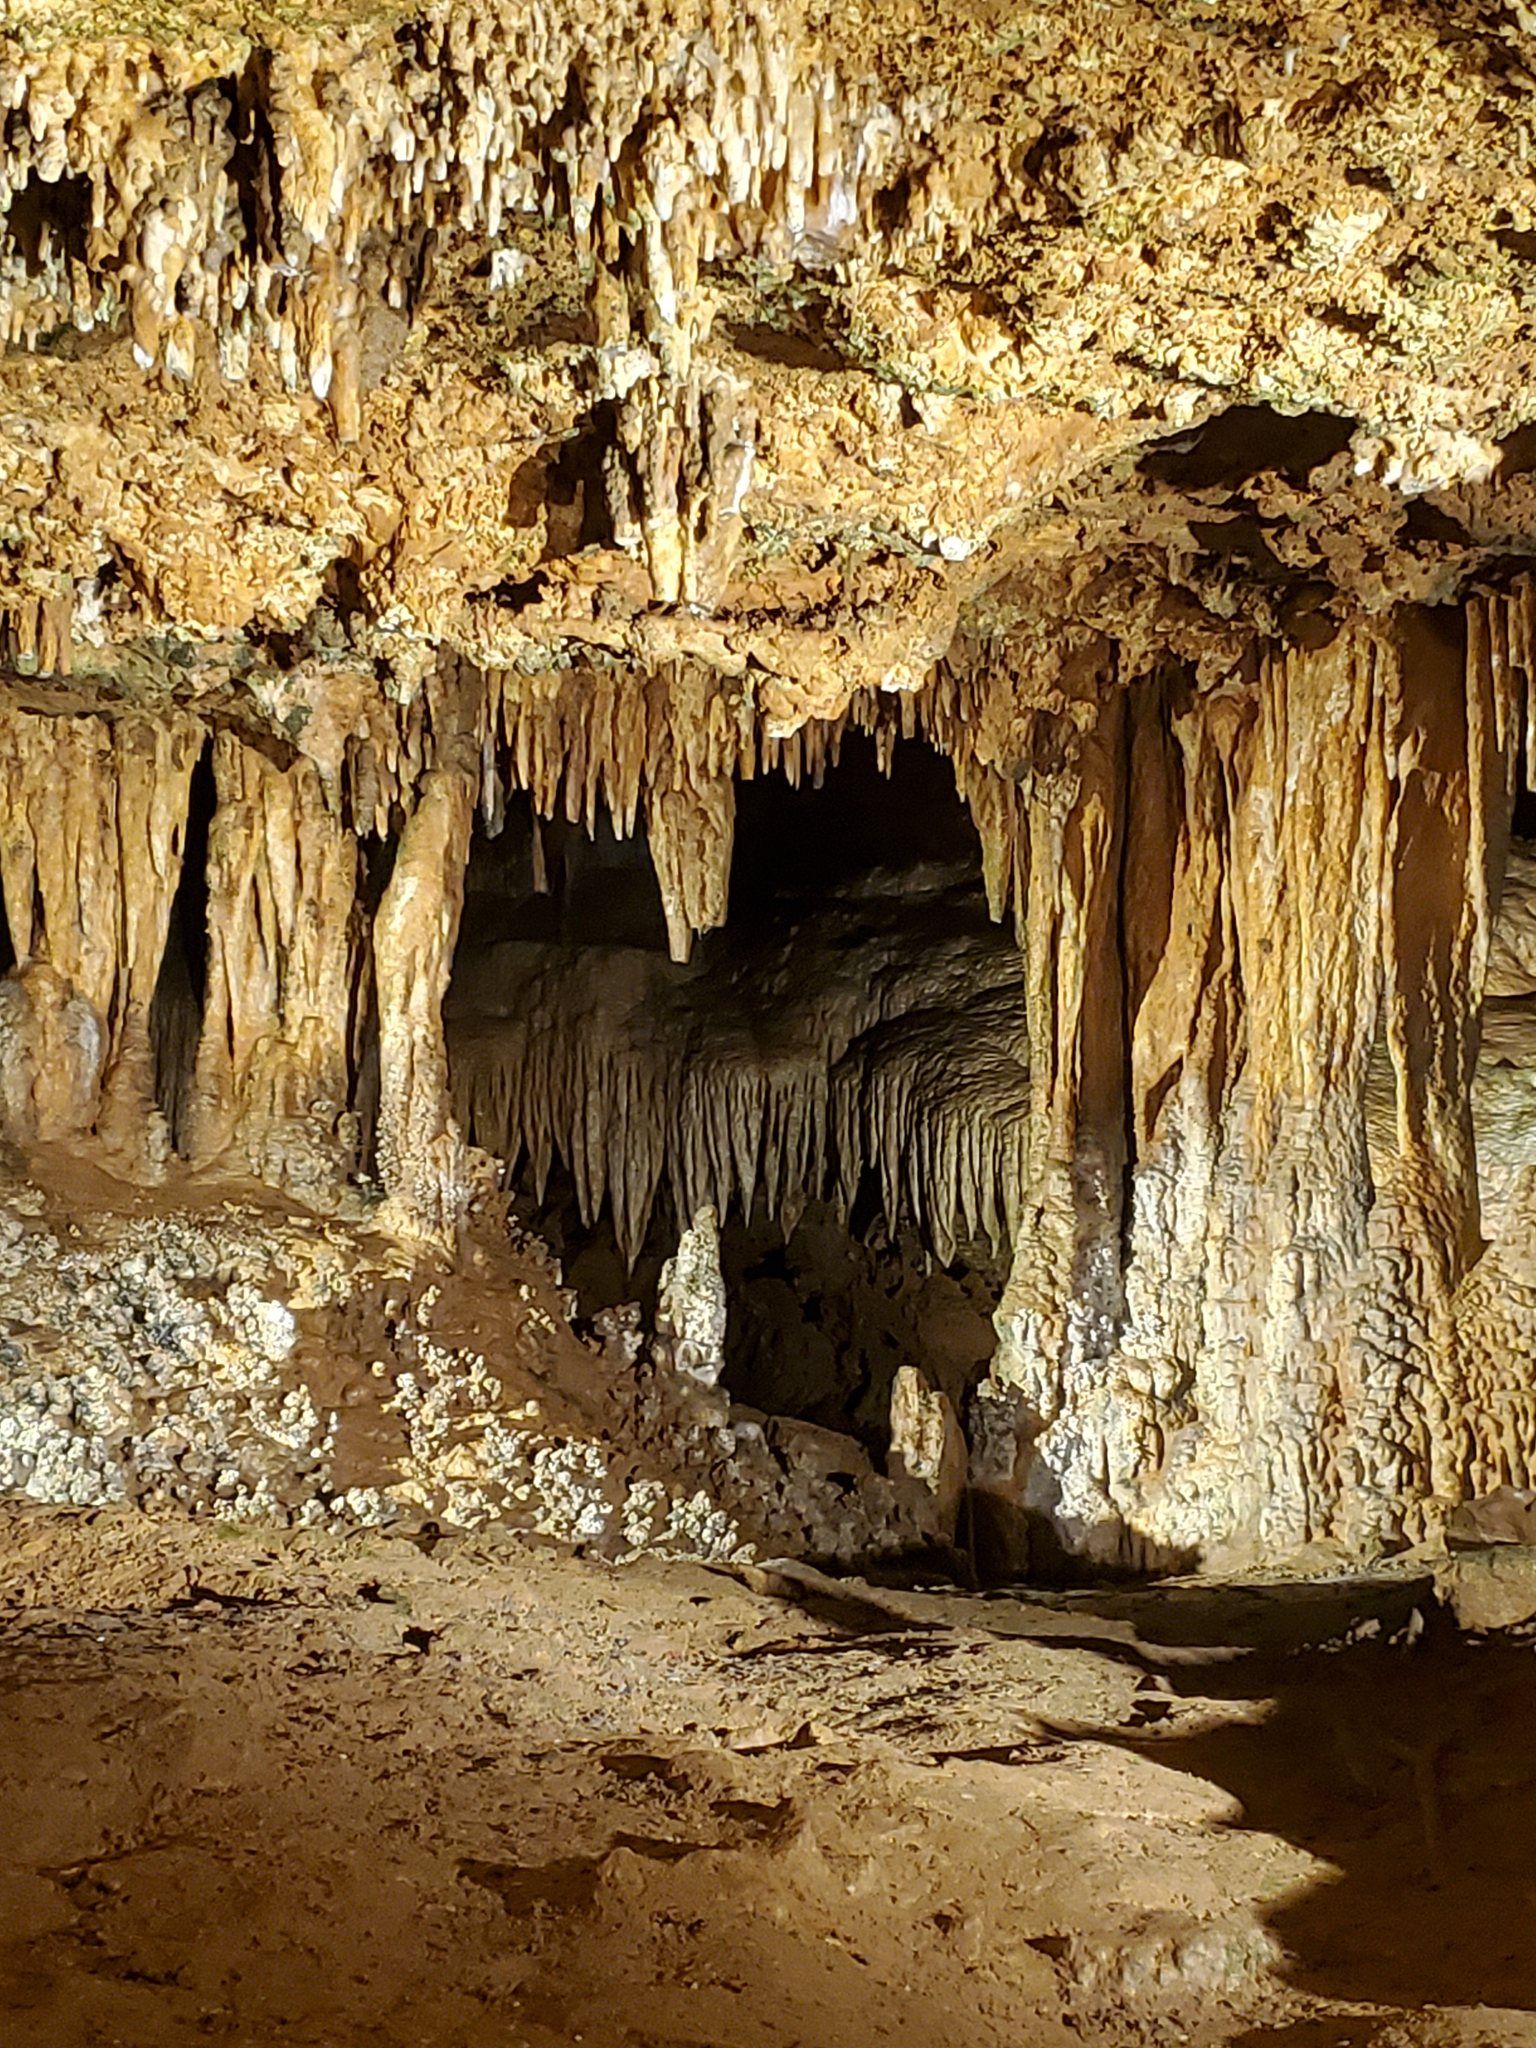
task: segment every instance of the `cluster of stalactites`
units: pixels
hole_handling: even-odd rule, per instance
[[[244,380],[253,346],[271,349],[287,384],[329,404],[343,439],[359,433],[364,329],[372,306],[409,310],[420,288],[426,238],[454,229],[498,243],[519,219],[565,222],[594,267],[596,328],[635,463],[640,515],[669,599],[681,594],[689,476],[719,430],[709,391],[692,380],[694,348],[711,320],[698,272],[719,253],[745,253],[770,264],[827,263],[849,252],[892,155],[897,125],[869,85],[845,79],[758,8],[723,15],[719,29],[645,31],[617,19],[587,23],[548,4],[429,14],[400,36],[277,37],[257,53],[233,40],[200,56],[152,53],[141,44],[0,53],[0,335],[26,345],[65,323],[84,330],[127,311],[138,362],[185,378],[211,340],[225,378]],[[735,440],[737,472],[751,435]]]
[[[1020,721],[1016,679],[984,662],[940,664],[919,690],[857,689],[836,717],[807,719],[787,732],[765,717],[749,682],[696,660],[676,660],[646,671],[610,664],[534,671],[490,669],[482,676],[452,657],[432,664],[405,702],[384,697],[362,669],[341,726],[326,708],[338,684],[322,667],[313,674],[314,701],[327,715],[309,720],[297,743],[313,757],[328,799],[359,836],[383,839],[402,829],[446,738],[456,745],[466,693],[478,703],[479,808],[486,831],[499,833],[510,793],[526,793],[537,822],[561,817],[592,835],[603,813],[622,839],[643,819],[656,864],[674,958],[687,960],[694,936],[723,923],[734,834],[734,783],[774,772],[819,789],[851,732],[872,739],[881,772],[890,774],[898,741],[920,739],[947,756],[978,833],[987,900],[994,920],[1022,916],[1027,868],[1029,775],[1036,738]],[[65,591],[47,596],[16,592],[0,605],[0,653],[23,675],[68,676],[75,594]]]
[[[898,740],[920,737],[947,755],[979,833],[989,905],[996,919],[1021,906],[1026,840],[1022,784],[998,766],[1008,698],[985,674],[942,667],[921,692],[858,691],[839,715],[778,732],[762,714],[748,682],[693,661],[675,661],[646,673],[611,665],[533,673],[492,669],[481,679],[451,659],[431,668],[408,702],[391,702],[366,683],[355,691],[350,731],[329,715],[312,717],[299,742],[312,756],[325,801],[359,837],[387,838],[404,828],[426,777],[443,757],[445,741],[457,747],[466,693],[478,706],[479,808],[486,831],[499,832],[509,794],[527,793],[536,822],[563,818],[593,834],[603,814],[621,839],[643,822],[656,864],[674,958],[687,959],[694,936],[724,921],[734,832],[735,782],[773,773],[819,788],[851,732],[872,737],[881,771],[890,773]],[[23,673],[68,674],[71,597],[16,594],[0,612],[0,638],[13,666]],[[313,686],[322,711],[334,685],[318,671]]]
[[[224,1158],[318,1194],[357,1163],[362,1135],[353,1099],[378,938],[361,905],[359,838],[409,835],[430,789],[441,787],[442,846],[426,856],[434,898],[454,925],[467,842],[457,793],[475,788],[485,828],[499,831],[510,791],[527,792],[536,822],[561,816],[594,832],[603,813],[622,837],[644,820],[675,958],[726,915],[737,780],[772,771],[819,785],[852,730],[871,735],[886,770],[903,734],[951,749],[958,783],[983,826],[995,911],[1005,910],[1019,845],[1017,787],[992,764],[987,684],[945,675],[923,694],[858,693],[840,717],[773,733],[745,681],[684,661],[643,676],[610,668],[486,677],[448,661],[403,705],[364,691],[339,724],[324,696],[302,735],[311,755],[221,730],[212,744],[216,795],[207,868],[210,955],[201,1042],[174,1109],[180,1139],[198,1159]],[[809,1061],[721,1075],[646,1112],[607,1120],[637,1135],[629,1165],[582,1164],[587,1103],[635,1100],[656,1084],[626,1071],[589,1075],[562,1091],[572,1113],[557,1130],[534,1048],[517,1065],[527,1104],[482,1103],[474,1121],[546,1162],[556,1151],[571,1163],[593,1213],[611,1189],[627,1244],[637,1243],[658,1188],[669,1178],[679,1214],[765,1199],[775,1212],[871,1163],[882,1172],[889,1212],[917,1217],[945,1254],[959,1238],[1007,1236],[1016,1181],[1013,1126],[984,1129],[951,1105],[924,1121],[904,1108],[912,1077],[879,1060],[832,1080],[837,1061],[884,1015],[877,1008],[841,1023]],[[192,764],[207,737],[197,721],[8,714],[7,891],[24,966],[45,955],[102,1026],[101,1072],[112,1066],[125,1018],[137,1069],[148,1071],[142,1038],[178,878]],[[119,987],[118,937],[139,898],[135,845],[143,837],[149,922],[130,996]],[[413,975],[443,981],[451,946],[401,927],[399,976],[402,1017]],[[439,1141],[440,1066],[405,1060],[425,1077],[404,1120]],[[87,811],[102,845],[58,885],[29,881],[86,834]],[[143,793],[154,819],[124,826],[118,813],[144,780],[135,764],[146,748],[161,765]],[[35,654],[46,613],[39,603],[10,613],[8,631],[30,631]],[[33,948],[27,922],[51,892],[53,939]],[[978,791],[994,797],[1006,829],[990,842]],[[53,819],[69,788],[81,816]]]
[[[369,1104],[387,1223],[402,1235],[448,1243],[467,1193],[465,1151],[449,1113],[441,1010],[457,929],[474,799],[468,764],[424,767],[381,900],[370,919],[361,892],[358,842],[314,762],[205,727],[187,714],[53,714],[0,710],[0,877],[16,965],[0,982],[0,1132],[26,1145],[93,1136],[135,1179],[157,1178],[175,1144],[193,1162],[249,1173],[332,1207],[361,1163],[364,1031],[376,1038],[376,1110]],[[189,830],[194,766],[208,746],[216,801],[208,828],[205,937],[183,936],[207,956],[200,1002],[189,981],[179,992],[194,1013],[165,1019],[161,985]]]
[[[757,757],[764,771],[777,768],[797,788],[803,778],[819,789],[827,769],[839,760],[845,737],[852,731],[872,738],[881,773],[891,774],[898,741],[921,739],[948,759],[978,834],[987,904],[994,921],[1002,922],[1011,912],[1022,930],[1028,866],[1028,793],[1036,768],[1049,775],[1059,766],[1053,745],[1042,747],[1035,720],[1011,670],[985,660],[939,663],[922,689],[909,691],[861,690],[835,718],[810,720],[785,737],[763,731]]]
[[[59,588],[46,592],[11,591],[0,602],[0,663],[23,676],[68,676],[72,670],[76,606],[74,584],[65,579]]]
[[[1516,773],[1523,770],[1524,787],[1536,790],[1536,581],[1522,576],[1506,591],[1471,596],[1466,603],[1467,659],[1471,680],[1483,684],[1492,715],[1494,748],[1504,768],[1506,801],[1513,802]]]
[[[876,1171],[884,1216],[911,1219],[945,1265],[953,1260],[961,1243],[985,1242],[1000,1259],[1011,1249],[1019,1231],[1028,1173],[1028,1048],[1021,989],[1016,995],[994,993],[960,1013],[947,1009],[903,1017],[877,1027],[854,1044],[836,1071],[834,1095],[835,1153],[843,1208],[851,1212],[864,1172]]]
[[[830,1073],[825,1061],[797,1060],[778,1067],[674,1056],[656,1045],[606,1042],[567,1018],[564,1028],[524,1028],[519,1019],[451,1034],[455,1109],[473,1141],[505,1158],[513,1172],[523,1165],[540,1200],[557,1161],[571,1174],[583,1223],[590,1227],[609,1209],[622,1256],[632,1265],[643,1246],[657,1200],[665,1189],[676,1215],[687,1217],[708,1203],[721,1215],[749,1212],[759,1200],[770,1218],[792,1229],[806,1201],[829,1185]]]
[[[837,1200],[848,1215],[867,1171],[875,1172],[888,1225],[912,1222],[946,1264],[962,1243],[985,1241],[995,1257],[1005,1256],[1018,1220],[1027,1132],[1027,1071],[1021,1059],[1022,1017],[997,1018],[982,1072],[958,1071],[927,1042],[906,1043],[894,1027],[877,1045],[856,1044],[838,1060],[834,1042],[794,1059],[756,1061],[595,1039],[571,1019],[566,1029],[520,1029],[510,1022],[452,1033],[454,1108],[471,1139],[526,1172],[540,1200],[557,1161],[570,1173],[585,1226],[610,1211],[621,1255],[634,1264],[663,1191],[677,1216],[690,1216],[707,1203],[722,1216],[762,1211],[790,1234],[810,1200]],[[933,1028],[965,1039],[965,1021],[951,1018]]]
[[[981,669],[940,667],[926,688],[913,692],[859,691],[836,717],[810,719],[788,733],[776,732],[762,716],[748,684],[697,663],[676,662],[644,675],[613,668],[538,673],[490,672],[482,728],[481,813],[488,830],[499,831],[509,790],[528,793],[536,820],[560,817],[592,834],[605,812],[617,837],[629,837],[644,810],[675,958],[686,960],[692,935],[723,922],[733,834],[735,782],[774,772],[819,789],[851,732],[872,738],[881,773],[891,773],[898,741],[920,738],[948,757],[978,833],[988,905],[995,920],[1022,915],[1027,859],[1027,775],[1016,763],[1018,719],[1010,680]]]
[[[724,923],[734,832],[736,776],[752,770],[756,724],[750,696],[695,664],[677,663],[644,677],[605,670],[528,677],[500,671],[490,675],[482,725],[481,811],[489,830],[499,830],[507,787],[528,792],[536,822],[560,815],[594,833],[602,807],[620,839],[632,834],[643,803],[646,827],[664,907],[673,959],[687,960],[694,935]]]

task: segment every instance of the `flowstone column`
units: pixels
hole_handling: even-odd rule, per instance
[[[1327,648],[1264,651],[1251,690],[1194,699],[1177,719],[1178,843],[1164,957],[1133,1022],[1138,1141],[1122,1361],[1145,1406],[1148,1456],[1118,1489],[1126,1520],[1168,1551],[1197,1558],[1229,1546],[1281,1553],[1341,1532],[1354,1476],[1342,1454],[1364,1401],[1355,1319],[1374,1291],[1363,1099],[1380,999],[1380,901],[1390,794],[1384,725],[1396,654],[1364,630],[1341,633]]]
[[[379,1024],[380,1084],[377,1145],[378,1171],[386,1196],[378,1217],[380,1228],[445,1249],[451,1246],[469,1194],[468,1158],[463,1136],[450,1111],[448,1063],[442,1013],[462,911],[476,788],[473,770],[453,765],[428,770],[400,840],[396,861],[373,925],[374,970]]]
[[[1528,1365],[1536,1344],[1536,1170],[1525,1168],[1509,1196],[1495,1240],[1459,1272],[1452,1266],[1453,1293],[1429,1289],[1429,1318],[1449,1335],[1433,1351],[1436,1372],[1430,1391],[1441,1426],[1435,1435],[1437,1491],[1452,1498],[1536,1484],[1536,1382]],[[1481,853],[1488,884],[1472,898],[1477,917],[1467,933],[1471,988],[1480,995],[1522,751],[1525,787],[1536,787],[1536,584],[1526,577],[1507,591],[1472,597],[1466,608],[1466,693],[1470,755],[1483,757],[1482,813],[1470,815],[1468,837],[1473,856]],[[1399,1144],[1405,1205],[1415,1197],[1427,1211],[1459,1191],[1460,1129],[1450,1126],[1451,1172],[1424,1176],[1446,1121],[1434,1091],[1468,1062],[1465,1051],[1403,1029],[1397,1059]]]
[[[1326,646],[1266,649],[1226,687],[1200,692],[1175,673],[1138,687],[1131,701],[1123,842],[1109,833],[1112,726],[1098,731],[1101,766],[1050,789],[1059,826],[1032,795],[1027,920],[1032,1032],[1033,1200],[1000,1314],[977,1477],[1074,1553],[1138,1566],[1277,1556],[1326,1540],[1360,1554],[1414,1536],[1468,1468],[1465,1404],[1458,1400],[1449,1304],[1478,1240],[1469,1110],[1491,882],[1507,812],[1509,720],[1489,692],[1405,619],[1393,630],[1347,627]],[[1366,1153],[1365,1092],[1375,1042],[1383,1029],[1397,1085],[1399,1144],[1378,1188]]]
[[[155,1106],[149,1019],[181,866],[191,774],[201,740],[200,727],[180,715],[149,719],[52,716],[13,711],[0,716],[0,870],[17,966],[0,987],[0,1087],[6,1127],[19,1140],[46,1142],[94,1130],[115,1162],[142,1178],[159,1173],[170,1140]]]
[[[1028,1186],[1012,1271],[997,1318],[1000,1346],[991,1381],[978,1408],[977,1480],[990,1512],[994,1547],[1020,1562],[1047,1527],[1072,1548],[1115,1550],[1119,1531],[1100,1467],[1116,1431],[1111,1364],[1122,1314],[1120,1248],[1125,1152],[1124,1012],[1118,911],[1124,828],[1126,716],[1124,694],[1089,667],[1059,710],[1038,710],[1026,721],[1024,898],[1021,917],[1030,1046]]]
[[[358,850],[313,762],[301,756],[284,768],[231,732],[218,735],[212,756],[218,803],[210,826],[208,858],[208,960],[204,1014],[189,1122],[188,1154],[197,1162],[223,1157],[314,1202],[332,1203],[358,1160],[349,1118],[349,1044],[358,967],[354,920]]]

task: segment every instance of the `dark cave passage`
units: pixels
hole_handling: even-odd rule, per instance
[[[986,918],[977,841],[946,760],[919,745],[898,746],[890,777],[880,774],[873,742],[854,739],[817,789],[772,774],[739,786],[728,923],[674,965],[644,831],[622,842],[603,818],[594,836],[515,804],[495,839],[477,831],[447,1012],[456,1104],[471,1139],[509,1160],[518,1214],[555,1249],[585,1317],[630,1300],[652,1315],[662,1266],[702,1201],[716,1207],[730,1308],[725,1384],[739,1403],[884,1440],[891,1384],[899,1367],[915,1363],[962,1408],[995,1344],[991,1320],[1006,1269],[1006,1171],[1016,1165],[1025,1078],[1021,978],[1013,937]]]

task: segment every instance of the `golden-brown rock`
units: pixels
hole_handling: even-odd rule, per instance
[[[1531,39],[1525,11],[1162,0],[1136,9],[963,0],[713,0],[166,9],[148,26],[113,1],[14,0],[0,38],[0,863],[14,965],[0,987],[0,1105],[18,1144],[70,1140],[146,1177],[170,1154],[280,1183],[317,1205],[361,1204],[405,1240],[449,1254],[475,1176],[453,1100],[513,1149],[570,1154],[585,1222],[607,1201],[632,1258],[664,1181],[699,1204],[856,1196],[865,1165],[947,1261],[962,1233],[1011,1241],[997,1352],[969,1420],[976,1489],[1005,1550],[1031,1539],[1134,1565],[1402,1544],[1471,1492],[1532,1483],[1536,1128],[1524,1009],[1536,993],[1525,833],[1536,784],[1536,544]],[[453,1077],[443,1020],[472,846],[526,808],[535,880],[548,884],[545,827],[646,838],[675,965],[727,919],[745,780],[821,784],[851,736],[945,754],[977,832],[988,908],[1017,931],[1022,1002],[966,1018],[966,1004],[820,1006],[815,1061],[783,1067],[767,1024],[734,1075],[680,1031],[699,1084],[635,1053],[638,1009],[541,1051],[521,1024]]]

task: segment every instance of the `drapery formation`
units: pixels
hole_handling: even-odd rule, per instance
[[[1050,1523],[1069,1547],[1133,1564],[1243,1549],[1271,1555],[1329,1539],[1357,1552],[1423,1532],[1427,1503],[1455,1498],[1493,1470],[1525,1472],[1533,1445],[1514,1352],[1498,1367],[1472,1358],[1466,1324],[1483,1283],[1464,1278],[1481,1245],[1471,1106],[1486,965],[1529,709],[1528,591],[1469,604],[1464,654],[1431,613],[1345,632],[1320,647],[1261,650],[1250,673],[1199,695],[1176,673],[1095,710],[1071,767],[1031,783],[1026,931],[1033,1046],[1031,1201],[1002,1310],[982,1476],[1002,1500]],[[1393,1130],[1373,1165],[1366,1140],[1368,1079],[1378,1040],[1391,1066]],[[1471,1371],[1506,1388],[1491,1410],[1468,1396]]]

